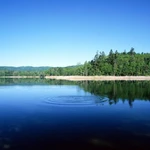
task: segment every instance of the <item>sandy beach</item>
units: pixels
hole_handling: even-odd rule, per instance
[[[150,76],[45,76],[45,79],[50,79],[63,80],[78,81],[88,81],[86,80],[91,81],[89,80],[101,81],[122,80],[140,80],[138,81],[143,80],[150,80]],[[38,76],[1,76],[0,78],[17,78],[15,79],[19,78],[17,79],[26,78],[41,78]]]
[[[44,78],[48,79],[52,79],[63,80],[78,81],[91,80],[103,80],[101,81],[106,80],[150,80],[150,76],[47,76]]]

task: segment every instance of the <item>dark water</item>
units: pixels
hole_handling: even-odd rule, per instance
[[[86,82],[88,81],[80,82],[61,81],[49,80],[16,80],[1,79],[0,82],[0,149],[21,150],[37,149],[41,150],[48,149],[46,150],[65,149],[97,149],[120,150],[133,149],[150,150],[150,82],[148,81],[137,82],[133,81],[127,82],[128,81],[120,82]]]

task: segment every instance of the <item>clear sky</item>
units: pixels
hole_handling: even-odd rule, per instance
[[[107,55],[110,49],[121,51],[128,50],[132,47],[134,47],[136,52],[150,52],[150,0],[0,0],[0,66],[62,66],[75,65],[78,63],[84,63],[84,61],[93,59],[94,56],[97,50],[104,51]]]

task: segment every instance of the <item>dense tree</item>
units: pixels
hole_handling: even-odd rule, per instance
[[[107,57],[103,52],[97,53],[99,52],[97,52],[93,60],[90,61],[91,69],[89,72],[93,72],[89,75],[115,75],[119,76],[134,75],[134,76],[141,75],[150,75],[150,53],[145,53],[139,54],[134,51],[134,48],[131,48],[129,52],[124,51],[123,53],[118,53],[117,49],[115,52],[115,54],[112,49],[110,51]]]
[[[124,76],[128,75],[129,76],[150,75],[150,53],[143,53],[143,52],[140,54],[135,52],[134,48],[133,47],[128,51],[130,52],[123,51],[125,52],[120,53],[116,50],[117,51],[113,52],[112,48],[107,56],[103,51],[101,52],[97,51],[93,59],[93,60],[84,63],[83,65],[79,63],[75,66],[65,67],[51,67],[46,69],[44,66],[43,70],[41,67],[35,68],[30,67],[25,68],[25,67],[18,69],[20,68],[14,68],[0,67],[0,76],[43,76],[47,75],[54,76],[66,76],[77,75],[82,76],[107,75]]]

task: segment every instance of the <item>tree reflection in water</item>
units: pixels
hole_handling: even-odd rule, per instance
[[[124,102],[123,103],[127,100],[129,104],[131,108],[132,107],[135,100],[139,100],[150,101],[150,81],[76,81],[78,82],[72,81],[55,80],[41,79],[0,79],[0,85],[17,85],[15,84],[24,85],[77,85],[86,92],[88,92],[94,95],[99,97],[99,99],[95,99],[95,103],[97,104],[108,101],[110,105],[115,104],[116,104],[120,101]]]
[[[132,108],[134,100],[139,100],[150,101],[150,81],[87,81],[89,82],[84,82],[80,83],[80,87],[82,87],[86,92],[90,92],[90,93],[95,95],[98,96],[103,97],[107,97],[110,105],[112,104],[116,104],[120,101],[122,101],[124,103],[126,101],[128,101],[129,104]]]

